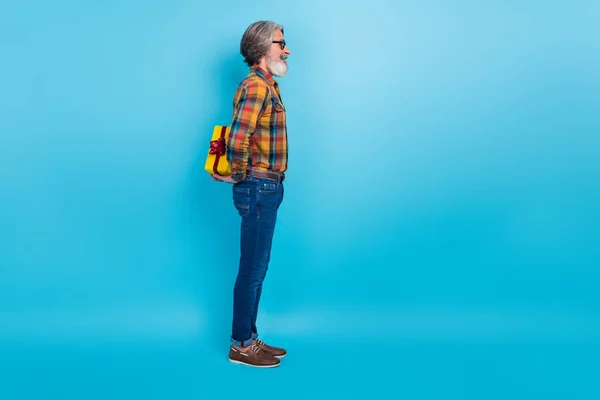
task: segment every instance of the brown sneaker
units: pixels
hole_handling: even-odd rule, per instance
[[[270,355],[277,358],[284,358],[287,354],[286,350],[285,349],[267,345],[266,343],[259,339],[255,339],[254,341],[255,345],[259,347],[265,352]]]
[[[266,368],[278,367],[280,364],[280,360],[270,355],[260,347],[254,344],[252,344],[246,351],[242,351],[232,345],[230,348],[229,357],[229,361],[236,364],[248,365],[253,367]]]

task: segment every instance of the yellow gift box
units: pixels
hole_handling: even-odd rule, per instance
[[[226,126],[215,126],[214,128],[209,150],[205,165],[205,170],[212,174],[217,174],[223,176],[227,176],[231,175],[231,169],[225,155],[226,149],[226,139],[231,127]]]

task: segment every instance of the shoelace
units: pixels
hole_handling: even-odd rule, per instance
[[[256,353],[258,353],[261,349],[260,347],[254,344],[251,346],[251,350],[255,352]]]

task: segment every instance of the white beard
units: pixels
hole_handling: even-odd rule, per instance
[[[267,59],[267,66],[269,70],[270,73],[275,76],[281,77],[285,76],[288,70],[288,66],[285,60],[283,59],[276,59],[269,57]]]

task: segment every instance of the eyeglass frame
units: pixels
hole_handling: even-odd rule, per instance
[[[275,40],[271,43],[279,43],[280,45],[281,50],[284,50],[286,46],[286,41],[284,40]]]

